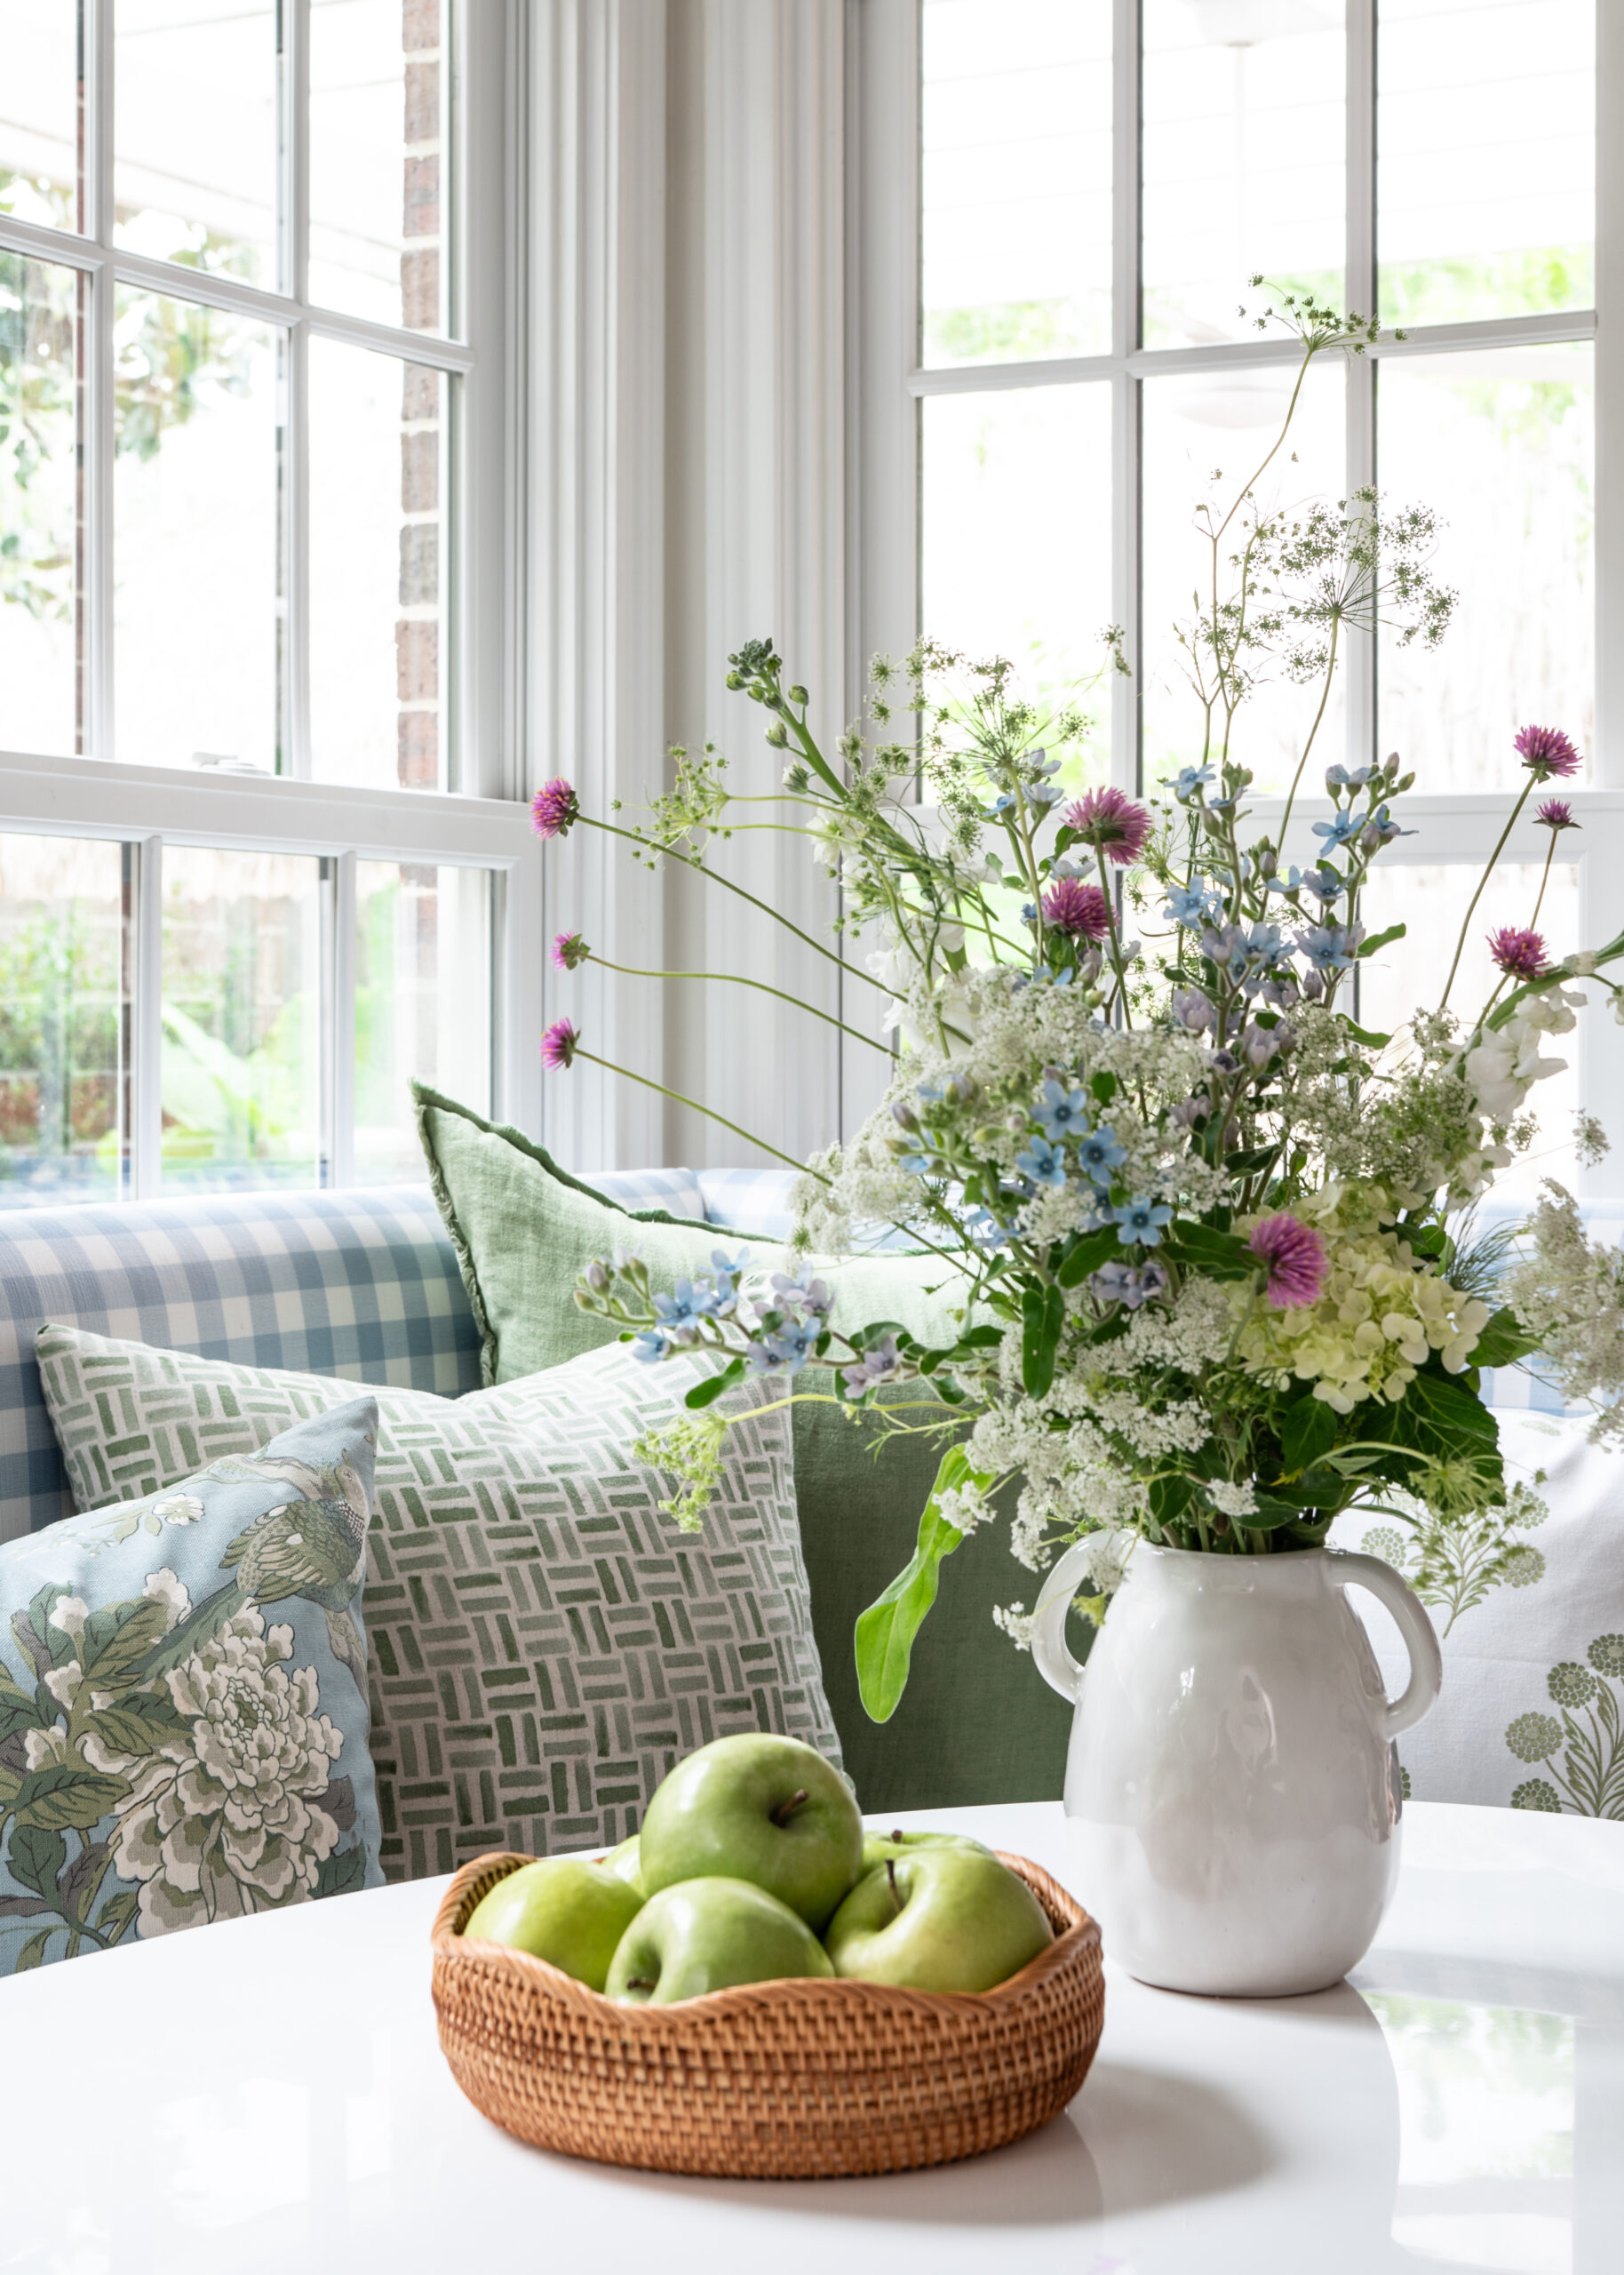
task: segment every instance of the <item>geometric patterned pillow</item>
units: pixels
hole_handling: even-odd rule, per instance
[[[181,1474],[168,1491],[61,1521],[0,1547],[0,1973],[378,1883],[378,1820],[369,1756],[361,1591],[377,1417],[371,1396],[348,1398],[334,1410]]]
[[[657,1507],[670,1484],[632,1457],[636,1438],[675,1417],[696,1374],[681,1361],[651,1370],[618,1343],[519,1381],[451,1399],[378,1387],[378,1441],[365,1585],[372,1760],[377,1772],[385,1879],[399,1881],[446,1872],[492,1848],[543,1855],[609,1847],[637,1829],[649,1797],[678,1759],[718,1736],[753,1729],[792,1734],[839,1763],[839,1744],[819,1666],[797,1519],[788,1413],[760,1381],[728,1393],[722,1469],[700,1533],[681,1532]],[[208,1460],[252,1451],[291,1420],[354,1397],[355,1386],[332,1378],[233,1365],[50,1326],[37,1338],[41,1377],[79,1508],[160,1489]]]

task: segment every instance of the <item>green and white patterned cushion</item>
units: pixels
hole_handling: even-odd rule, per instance
[[[1590,1443],[1586,1420],[1501,1409],[1495,1414],[1509,1482],[1527,1486],[1548,1513],[1518,1525],[1484,1521],[1449,1548],[1421,1554],[1414,1539],[1389,1519],[1342,1518],[1333,1531],[1334,1545],[1381,1554],[1421,1593],[1440,1637],[1444,1664],[1443,1691],[1430,1714],[1397,1741],[1410,1792],[1419,1800],[1526,1808],[1624,1820],[1624,1452]],[[1391,1696],[1407,1680],[1406,1656],[1391,1620],[1370,1598],[1357,1596]]]
[[[493,1847],[543,1854],[609,1847],[636,1829],[649,1795],[676,1759],[715,1737],[744,1729],[786,1731],[840,1759],[818,1661],[797,1521],[788,1420],[765,1385],[742,1386],[735,1410],[762,1409],[727,1433],[725,1464],[702,1535],[682,1534],[657,1507],[670,1486],[631,1456],[635,1439],[673,1418],[694,1377],[684,1364],[651,1371],[615,1345],[537,1376],[449,1401],[426,1393],[377,1389],[379,1434],[365,1590],[371,1718],[386,1878],[397,1881],[447,1871]],[[158,1489],[206,1461],[255,1449],[293,1420],[353,1399],[356,1386],[330,1378],[227,1363],[50,1326],[37,1339],[42,1383],[80,1509]]]

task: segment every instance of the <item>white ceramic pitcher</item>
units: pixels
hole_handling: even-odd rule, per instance
[[[1437,1697],[1442,1671],[1438,1642],[1424,1607],[1390,1567],[1372,1557],[1320,1549],[1253,1557],[1184,1552],[1139,1543],[1084,1670],[1065,1642],[1065,1611],[1087,1571],[1087,1545],[1072,1547],[1054,1568],[1038,1600],[1031,1648],[1045,1679],[1076,1703],[1065,1787],[1077,1896],[1101,1921],[1105,1950],[1142,1982],[1184,1992],[1275,1997],[1318,1990],[1340,1979],[1370,1946],[1392,1890],[1398,1864],[1401,1800],[1394,1736],[1421,1720]],[[1411,1680],[1401,1698],[1389,1703],[1363,1626],[1342,1591],[1351,1583],[1371,1591],[1394,1616],[1411,1657]]]

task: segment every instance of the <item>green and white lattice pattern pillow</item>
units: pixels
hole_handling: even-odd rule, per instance
[[[1445,1682],[1437,1706],[1398,1742],[1410,1792],[1418,1799],[1517,1807],[1624,1820],[1624,1453],[1589,1443],[1587,1423],[1518,1409],[1495,1411],[1510,1496],[1508,1522],[1488,1518],[1465,1535],[1429,1540],[1365,1518],[1339,1521],[1334,1543],[1381,1555],[1401,1571],[1427,1603],[1442,1643]],[[1403,1685],[1405,1657],[1390,1620],[1367,1599],[1357,1597],[1391,1693]]]
[[[838,1740],[821,1677],[800,1542],[787,1417],[760,1384],[730,1393],[731,1410],[761,1409],[727,1433],[723,1469],[702,1533],[681,1533],[658,1506],[671,1483],[633,1458],[634,1441],[675,1417],[693,1375],[681,1364],[650,1370],[617,1345],[522,1380],[454,1399],[377,1388],[379,1434],[365,1591],[371,1729],[386,1879],[440,1873],[496,1847],[540,1854],[609,1847],[638,1827],[649,1796],[677,1758],[720,1735],[760,1728],[792,1733],[839,1761]],[[254,1450],[291,1422],[354,1398],[354,1384],[226,1363],[49,1326],[38,1340],[42,1380],[79,1509],[159,1489],[207,1462]]]

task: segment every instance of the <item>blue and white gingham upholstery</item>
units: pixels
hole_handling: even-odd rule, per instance
[[[704,1169],[697,1173],[704,1215],[708,1222],[748,1232],[763,1238],[787,1241],[794,1225],[789,1197],[799,1173],[787,1169]]]
[[[454,1252],[427,1187],[319,1193],[227,1193],[137,1205],[36,1209],[0,1214],[0,1541],[39,1528],[69,1512],[65,1479],[40,1388],[34,1352],[36,1329],[51,1321],[230,1361],[334,1375],[456,1396],[480,1385],[479,1340]]]
[[[707,1214],[699,1176],[685,1167],[617,1171],[577,1171],[580,1181],[629,1211],[658,1209],[673,1217],[703,1221]]]

